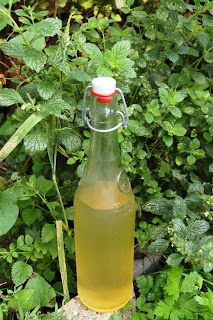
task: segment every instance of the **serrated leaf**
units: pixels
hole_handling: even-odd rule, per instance
[[[143,210],[157,215],[162,215],[162,216],[166,215],[166,216],[171,214],[172,210],[172,204],[170,200],[161,198],[163,199],[153,199],[148,202],[143,206]]]
[[[72,69],[69,73],[69,77],[72,79],[74,79],[81,82],[89,82],[91,81],[93,77],[84,71],[77,68],[72,68]]]
[[[96,63],[100,63],[103,57],[102,52],[100,50],[95,44],[91,43],[85,43],[83,46],[83,50],[87,53],[92,60],[96,60]]]
[[[175,233],[177,233],[180,237],[184,237],[186,233],[186,227],[182,220],[178,218],[174,218],[176,219],[172,219],[172,225]]]
[[[71,108],[70,104],[63,100],[61,94],[54,96],[46,102],[42,111],[43,113],[48,114],[52,114],[56,116],[60,116],[61,112],[64,110],[68,110]]]
[[[199,54],[198,50],[195,49],[191,47],[185,45],[181,45],[183,46],[177,47],[177,52],[181,55],[191,55],[195,57],[198,57],[199,55]]]
[[[185,277],[182,283],[181,288],[181,292],[187,293],[188,292],[193,293],[191,292],[197,291],[201,289],[203,282],[203,278],[198,274],[199,273],[195,271],[185,276]]]
[[[25,48],[24,49],[24,53],[23,60],[29,68],[36,71],[36,72],[40,72],[43,68],[45,64],[47,59],[45,54],[42,52],[32,48],[27,47]]]
[[[33,302],[32,298],[34,291],[34,289],[24,289],[15,293],[13,297],[10,300],[8,305],[11,309],[16,310],[18,310],[18,307],[19,309],[21,304],[22,312],[27,313],[25,312],[29,311],[35,307],[37,306],[33,304]]]
[[[54,18],[47,18],[39,22],[35,23],[28,28],[28,32],[29,31],[33,33],[38,37],[36,38],[43,37],[51,37],[57,34],[59,34],[62,27],[62,22],[60,19]]]
[[[22,60],[24,55],[24,46],[21,44],[19,44],[13,43],[9,41],[9,42],[4,43],[0,44],[0,48],[4,53],[5,54],[11,57],[16,58],[20,60]]]
[[[170,172],[170,165],[166,162],[162,160],[161,160],[159,172],[158,175],[159,173],[159,177],[165,177],[166,174]]]
[[[211,44],[211,39],[210,35],[206,32],[200,32],[197,34],[197,38],[201,46],[205,49]]]
[[[0,106],[6,107],[17,103],[24,103],[24,101],[18,92],[14,89],[13,89],[4,88],[0,90]]]
[[[172,296],[174,300],[177,300],[179,296],[179,291],[180,283],[183,272],[182,268],[178,266],[169,269],[167,276],[167,282],[165,288],[165,290],[169,296]]]
[[[10,21],[9,17],[8,17],[5,15],[1,13],[0,14],[0,31],[4,29],[8,24],[10,24],[11,21]]]
[[[181,118],[182,114],[182,113],[178,107],[172,107],[171,110],[171,114],[174,115],[175,118]]]
[[[46,100],[50,99],[55,92],[56,90],[56,86],[54,82],[50,80],[45,80],[41,81],[37,86],[37,89],[39,93],[40,96],[45,100]]]
[[[38,152],[40,152],[46,150],[48,143],[48,137],[46,132],[44,131],[37,130],[33,130],[25,137],[24,142],[25,151],[31,154]]]
[[[106,66],[102,64],[98,64],[97,71],[97,75],[100,76],[107,76],[111,77],[113,76],[113,72]]]
[[[169,300],[171,299],[166,299],[163,301],[159,301],[157,304],[157,305],[154,310],[154,314],[158,316],[162,319],[170,319],[170,314],[173,309],[173,307],[172,302],[174,302]]]
[[[172,133],[176,136],[183,136],[185,135],[187,131],[182,125],[183,124],[177,123],[179,124],[175,124],[172,130]]]
[[[25,282],[25,281],[29,279],[33,272],[33,270],[31,266],[24,262],[20,261],[16,262],[15,262],[12,267],[12,279],[16,287],[17,286],[18,286]]]
[[[169,255],[166,261],[169,266],[174,267],[179,265],[183,259],[183,258],[180,254],[176,253],[173,253]]]
[[[80,137],[75,134],[70,130],[69,129],[65,129],[63,130],[58,132],[58,134],[57,139],[59,143],[63,144],[70,153],[79,150],[81,147],[81,141]]]
[[[194,155],[190,155],[188,156],[187,157],[187,162],[189,165],[193,165],[196,161],[196,157],[195,159]]]
[[[166,252],[168,248],[169,244],[169,241],[164,239],[158,239],[156,240],[149,245],[147,250],[149,254],[153,255],[158,254],[156,255],[161,254],[162,254]]]
[[[52,224],[48,224],[48,223],[44,225],[42,229],[41,234],[42,242],[45,243],[49,242],[55,238],[56,236],[56,230],[54,225]]]
[[[43,176],[39,176],[36,180],[34,186],[35,189],[44,196],[53,188],[54,184],[52,180],[49,180],[47,179]],[[33,177],[32,175],[31,177]]]
[[[171,136],[164,135],[163,138],[163,142],[167,145],[165,146],[170,147],[173,143],[173,137]]]
[[[129,54],[131,49],[130,46],[130,42],[127,40],[123,40],[118,42],[113,46],[112,50],[111,50],[114,55],[115,56],[119,59],[122,58],[120,59],[127,57]]]
[[[208,222],[204,220],[195,220],[190,223],[189,224],[187,230],[187,234],[190,239],[193,239],[197,237],[201,237],[204,234],[209,230],[210,226]]]
[[[33,277],[29,280],[28,281],[25,288],[28,289],[34,289],[34,292],[32,296],[33,305],[36,306],[40,306],[40,307],[48,305],[48,304],[51,300],[55,298],[56,295],[54,289],[46,282],[44,278],[37,274],[33,274]]]
[[[190,149],[194,150],[199,148],[200,146],[200,141],[196,138],[192,140],[189,145],[190,147]]]
[[[11,191],[9,189],[3,192],[0,189],[0,236],[1,236],[5,234],[12,228],[16,221],[18,217],[19,209],[17,205],[17,198],[15,194]]]
[[[177,218],[178,218],[182,219],[186,217],[186,215],[187,209],[186,204],[182,197],[177,196],[175,199],[173,209],[173,215]]]

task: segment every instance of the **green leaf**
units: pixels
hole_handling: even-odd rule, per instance
[[[158,239],[156,240],[149,245],[147,250],[149,254],[153,255],[158,254],[162,254],[166,252],[168,248],[169,244],[169,241],[164,239]]]
[[[28,289],[34,289],[34,292],[31,298],[32,298],[33,304],[36,308],[36,306],[40,306],[40,307],[48,305],[48,304],[51,300],[55,298],[56,295],[54,289],[46,282],[44,278],[37,274],[33,274],[33,276],[28,281],[25,288]]]
[[[33,270],[31,266],[24,262],[20,261],[16,262],[15,262],[12,267],[12,279],[16,287],[20,285],[30,278],[33,272]]]
[[[190,149],[194,150],[199,148],[200,146],[200,141],[196,138],[192,140],[189,145],[190,147]]]
[[[29,226],[33,224],[33,223],[37,221],[41,221],[43,217],[42,215],[42,211],[40,209],[34,208],[28,208],[30,209],[25,209],[21,214],[23,222],[27,225]]]
[[[169,255],[166,261],[169,266],[174,267],[179,265],[183,259],[183,258],[180,254],[176,253],[173,253]]]
[[[69,110],[71,107],[69,103],[62,99],[62,98],[61,94],[57,94],[59,95],[54,96],[46,102],[43,109],[42,110],[43,113],[49,115],[47,114],[52,114],[56,116],[60,116],[62,111],[65,110]]]
[[[181,45],[183,46],[177,47],[177,53],[179,53],[181,55],[190,55],[195,57],[199,57],[199,53],[198,50],[195,49],[191,47],[185,45]]]
[[[200,32],[197,34],[197,38],[201,46],[205,49],[210,45],[211,45],[211,39],[210,35],[206,32]]]
[[[5,192],[0,191],[0,236],[4,235],[5,234],[12,228],[16,221],[18,217],[19,209],[17,205],[17,198],[15,194],[8,189],[9,190],[3,191]]]
[[[173,309],[172,301],[170,299],[166,299],[163,301],[159,301],[157,304],[157,305],[154,310],[154,314],[162,318],[159,319],[163,319],[167,320],[170,319],[170,314]]]
[[[0,90],[0,106],[6,107],[17,103],[24,103],[24,101],[18,92],[14,89],[11,89],[5,88]]]
[[[173,209],[173,214],[175,218],[185,219],[184,218],[186,217],[187,209],[186,204],[182,197],[178,196],[175,199]]]
[[[147,112],[146,111],[145,116],[146,122],[150,124],[151,123],[153,122],[154,118],[152,114],[153,113]]]
[[[35,189],[44,196],[53,188],[54,184],[52,180],[49,180],[47,179],[43,176],[39,176],[36,180],[34,186]],[[31,177],[33,177],[32,175]]]
[[[170,172],[170,165],[166,162],[162,160],[161,161],[159,172],[159,177],[166,177],[164,176]]]
[[[100,76],[107,76],[111,77],[113,76],[113,72],[109,69],[111,68],[109,68],[103,64],[98,64],[97,71],[97,75]]]
[[[173,107],[169,110],[171,110],[172,116],[173,114],[175,118],[181,118],[182,114],[182,113],[178,107]]]
[[[35,307],[37,306],[33,303],[33,302],[32,298],[34,293],[34,289],[24,289],[15,293],[13,297],[10,300],[8,306],[14,310],[22,309],[22,312],[27,313],[25,312],[29,311]]]
[[[39,22],[35,23],[28,28],[28,32],[29,31],[36,35],[37,38],[42,37],[51,37],[57,34],[60,34],[60,31],[62,27],[62,22],[60,19],[54,18],[47,18]]]
[[[177,266],[168,270],[167,277],[167,282],[165,288],[165,290],[169,296],[172,296],[174,300],[177,300],[179,297],[179,290],[181,278],[182,278],[183,270],[181,267]]]
[[[24,46],[21,44],[17,44],[10,41],[5,43],[0,44],[0,48],[3,52],[5,54],[11,57],[16,58],[20,60],[22,60],[24,55]]]
[[[191,222],[190,222],[187,229],[187,235],[191,238],[189,239],[193,239],[197,237],[201,237],[204,234],[209,230],[210,226],[208,222],[204,220],[195,220]]]
[[[40,72],[43,68],[46,62],[46,56],[44,53],[37,50],[33,48],[26,47],[25,49],[24,47],[24,53],[23,60],[29,68],[36,71],[36,72]]]
[[[184,136],[186,134],[187,130],[179,123],[178,123],[176,124],[175,124],[172,130],[173,134],[176,136]]]
[[[36,129],[32,131],[25,137],[24,142],[25,151],[31,154],[38,152],[40,152],[46,150],[48,143],[48,136],[46,132],[42,130],[40,130]]]
[[[127,57],[129,54],[131,50],[130,46],[130,42],[127,40],[123,40],[118,42],[113,46],[112,51],[112,52],[117,59],[121,59]]]
[[[63,129],[63,130],[58,132],[58,134],[57,139],[59,144],[63,144],[65,146],[69,153],[75,152],[81,148],[81,141],[80,137],[72,132],[71,130],[67,129]]]
[[[8,24],[10,24],[11,21],[10,21],[9,17],[8,17],[5,15],[1,13],[0,14],[0,31],[4,29]]]
[[[50,224],[46,223],[43,227],[41,233],[42,242],[45,243],[46,243],[52,240],[56,237],[56,230],[54,225],[52,224]]]
[[[150,290],[153,286],[153,277],[150,275],[146,275],[148,276],[141,276],[136,279],[136,283],[139,290],[139,293],[143,295],[146,295]]]
[[[165,146],[170,147],[173,143],[173,137],[172,136],[164,135],[163,138],[163,142],[167,145]]]
[[[49,79],[50,80],[44,80],[40,82],[37,86],[37,90],[38,90],[40,96],[45,100],[47,100],[51,98],[54,93],[55,93],[56,89],[57,88],[55,83]]]
[[[97,65],[98,64],[100,63],[102,58],[103,58],[102,52],[100,50],[95,44],[91,43],[86,43],[83,45],[83,49],[92,60],[96,60]]]
[[[184,293],[197,291],[201,289],[203,282],[203,278],[198,274],[199,273],[195,271],[185,276],[185,277],[182,283],[181,288],[181,292],[185,292]]]
[[[187,155],[187,162],[189,165],[193,165],[196,161],[196,159],[193,155],[189,155],[188,157]]]

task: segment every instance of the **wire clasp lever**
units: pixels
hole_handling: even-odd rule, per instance
[[[89,89],[92,89],[92,85],[88,85],[85,90],[83,100],[82,117],[84,121],[90,129],[96,132],[107,133],[107,132],[111,132],[118,129],[119,128],[123,125],[124,128],[126,128],[128,123],[128,111],[126,102],[122,91],[118,88],[116,88],[116,93],[117,91],[120,95],[124,106],[124,110],[125,114],[124,115],[122,111],[116,111],[116,114],[120,116],[121,118],[121,122],[112,128],[106,129],[98,129],[92,126],[88,117],[87,114],[88,109],[86,105],[86,101]]]

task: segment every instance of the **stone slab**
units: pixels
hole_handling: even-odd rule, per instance
[[[90,310],[81,303],[80,299],[77,296],[73,298],[60,309],[59,312],[63,314],[66,320],[109,320],[112,315],[116,315],[124,317],[122,318],[124,319],[128,319],[132,314],[135,309],[135,297],[133,296],[128,306],[118,311],[114,312],[101,313]]]

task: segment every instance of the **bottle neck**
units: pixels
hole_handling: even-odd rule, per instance
[[[114,131],[101,133],[101,132],[92,131],[91,134],[90,148],[87,165],[85,172],[85,176],[90,179],[101,180],[111,180],[117,176],[119,172],[121,167],[120,160],[120,151],[118,141],[118,135],[117,130]],[[91,125],[97,129],[108,129],[113,128],[116,124],[117,100],[115,96],[110,103],[99,103],[95,97],[92,97],[90,112]]]

